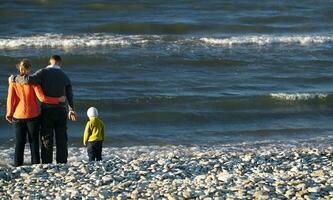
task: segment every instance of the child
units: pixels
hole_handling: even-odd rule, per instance
[[[86,125],[84,134],[83,143],[87,147],[87,151],[89,159],[89,161],[98,161],[102,160],[102,155],[101,157],[102,151],[102,142],[104,141],[105,137],[104,123],[98,118],[98,111],[95,107],[90,107],[87,111],[87,115],[89,118],[89,120]]]

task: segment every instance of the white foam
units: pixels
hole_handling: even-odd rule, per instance
[[[176,44],[181,45],[192,44],[220,46],[230,47],[234,45],[245,45],[250,44],[259,45],[266,45],[278,43],[283,44],[296,44],[305,45],[325,43],[329,43],[333,42],[333,35],[287,35],[283,36],[271,35],[256,35],[238,36],[226,38],[216,38],[204,37],[200,38],[192,37],[182,37],[182,36],[171,39],[162,35],[121,35],[99,34],[68,35],[58,34],[41,34],[43,35],[25,36],[19,37],[17,36],[0,38],[0,49],[34,48],[73,48],[88,47],[111,46],[120,46],[120,47],[132,45],[140,45],[162,43],[167,45],[170,44]]]
[[[271,93],[270,96],[275,99],[291,101],[303,100],[316,99],[323,99],[327,97],[329,95],[325,93]]]
[[[145,44],[148,40],[143,37],[138,35],[130,36],[120,36],[99,34],[81,35],[73,35],[51,34],[40,35],[23,37],[0,38],[0,49],[9,49],[25,47],[29,47],[40,48],[45,47],[68,48],[87,47],[110,46],[126,46],[132,44]]]
[[[324,43],[333,42],[333,35],[326,36],[314,35],[299,35],[283,36],[265,35],[262,35],[258,36],[241,36],[226,38],[200,38],[200,40],[204,43],[215,45],[225,46],[240,45],[245,44],[266,45],[278,43],[283,44],[296,44],[307,45],[317,43]]]

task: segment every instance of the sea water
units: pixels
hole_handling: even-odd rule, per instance
[[[74,91],[76,111],[79,115],[78,122],[68,122],[68,133],[71,145],[80,146],[84,127],[87,120],[86,111],[91,105],[99,109],[100,117],[105,123],[107,132],[106,144],[112,146],[153,145],[179,144],[186,145],[234,144],[243,143],[306,141],[310,143],[321,143],[325,138],[330,141],[333,134],[333,97],[332,92],[333,70],[333,3],[329,1],[215,1],[98,1],[5,0],[0,1],[0,115],[0,144],[13,145],[14,129],[5,119],[8,75],[17,73],[14,65],[22,58],[32,59],[33,71],[46,66],[50,55],[59,54],[63,59],[63,69],[71,79]]]

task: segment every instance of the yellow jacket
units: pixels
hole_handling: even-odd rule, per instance
[[[105,137],[104,123],[98,118],[96,117],[92,117],[87,123],[85,128],[83,140],[83,144],[86,145],[87,142],[100,141],[104,141]]]

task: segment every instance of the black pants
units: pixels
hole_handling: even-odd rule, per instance
[[[41,139],[42,143],[41,148],[41,153],[42,163],[52,163],[53,159],[53,139],[55,134],[56,146],[56,159],[57,163],[67,163],[68,153],[68,148],[67,143],[68,139],[67,134],[67,109],[60,107],[58,108],[48,108],[42,109],[41,122]]]
[[[89,159],[89,161],[98,161],[102,160],[102,143],[104,142],[100,141],[95,141],[93,142],[88,142],[87,145],[87,151]]]
[[[16,142],[15,149],[14,164],[15,166],[19,166],[23,165],[24,159],[24,150],[27,139],[27,135],[28,136],[28,140],[30,144],[31,156],[31,164],[36,164],[40,163],[39,144],[39,140],[40,122],[39,118],[32,118],[30,119],[14,119],[15,130],[16,136]]]

